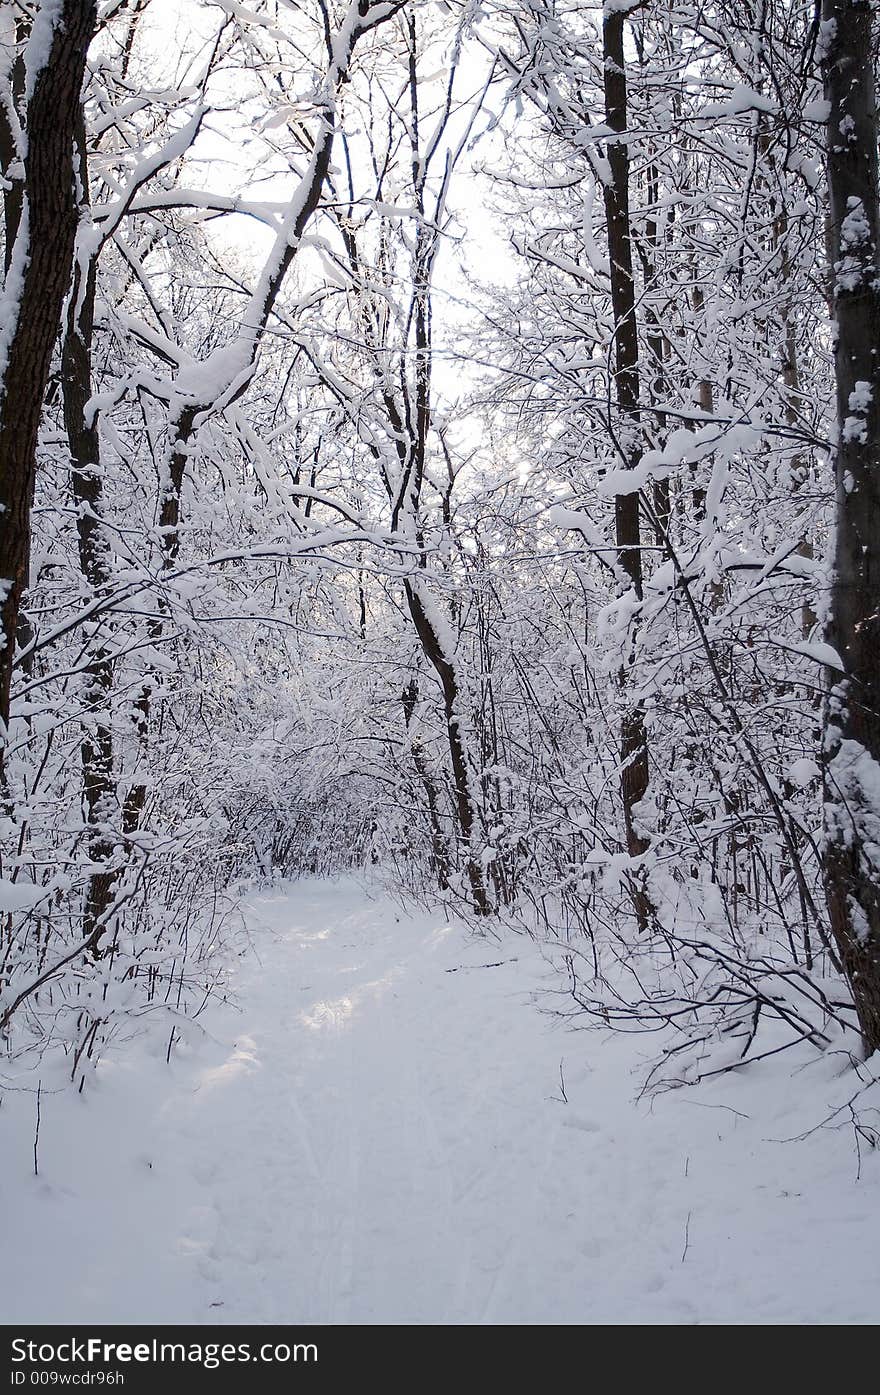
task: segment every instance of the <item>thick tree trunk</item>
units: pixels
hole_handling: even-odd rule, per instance
[[[64,297],[69,285],[77,223],[74,183],[74,141],[87,50],[95,25],[94,0],[64,0],[54,21],[48,54],[35,79],[26,114],[27,153],[25,162],[24,201],[6,282],[8,322],[0,328],[9,346],[0,384],[0,586],[3,590],[1,618],[3,647],[0,653],[0,742],[6,746],[15,642],[22,599],[28,580],[37,437],[53,349],[60,328]]]
[[[825,720],[825,890],[834,938],[851,987],[866,1051],[880,1049],[880,665],[880,291],[877,131],[873,70],[874,43],[872,5],[851,0],[823,0],[821,37],[825,96],[830,103],[827,152],[836,325],[835,368],[839,438],[835,450],[836,530],[828,635],[842,662],[842,671],[832,668]]]
[[[629,203],[629,160],[626,140],[608,139],[607,154],[611,177],[603,186],[609,248],[612,308],[615,322],[614,369],[616,400],[620,412],[619,441],[628,468],[636,467],[642,453],[639,417],[639,356]],[[627,848],[631,857],[645,853],[649,841],[637,830],[635,809],[648,790],[648,750],[643,709],[638,705],[628,706],[623,717],[621,735],[621,792]],[[624,49],[624,12],[616,10],[604,13],[603,28],[606,123],[612,130],[625,133],[627,125],[627,86]],[[615,534],[620,568],[638,599],[642,597],[642,564],[638,491],[615,497]],[[627,688],[626,671],[621,674],[621,687]]]
[[[415,768],[426,797],[431,831],[431,852],[432,868],[440,890],[446,890],[449,884],[449,855],[440,820],[440,803],[435,782],[422,744],[412,730],[412,726],[418,695],[418,683],[414,677],[407,685],[403,692],[402,699],[405,722],[410,740],[410,748]]]
[[[647,303],[645,313],[649,385],[649,399],[657,408],[654,415],[658,432],[664,434],[667,428],[667,414],[661,407],[666,393],[666,375],[665,364],[667,344],[662,325],[655,308]],[[645,221],[644,249],[640,251],[646,291],[653,289],[658,283],[656,260],[659,247],[658,228],[656,211],[659,198],[659,179],[656,165],[652,161],[646,171],[646,200],[648,212]],[[672,522],[672,499],[669,479],[653,481],[652,490],[653,522],[657,547],[662,555]]]
[[[15,34],[18,51],[12,61],[9,78],[9,106],[0,101],[0,170],[4,183],[3,201],[4,223],[4,274],[8,275],[12,259],[12,255],[20,224],[24,197],[24,173],[19,156],[19,146],[10,119],[9,107],[14,111],[20,111],[25,82],[24,46],[27,38],[28,22],[21,15],[15,23]]]
[[[62,387],[65,424],[71,456],[71,489],[75,505],[80,567],[90,590],[96,598],[107,591],[110,578],[106,546],[101,533],[103,493],[97,413],[90,417],[86,407],[93,394],[92,371],[92,348],[97,264],[93,256],[85,267],[75,266],[62,351]],[[113,681],[112,663],[105,646],[99,642],[86,672],[83,693],[84,716],[81,752],[84,806],[90,831],[89,854],[94,867],[89,879],[83,911],[83,937],[92,940],[95,953],[104,930],[106,915],[111,904],[116,877],[111,865],[115,844],[107,829],[117,808],[112,731],[104,715],[109,711]],[[88,171],[84,124],[81,110],[77,130],[81,197],[84,208],[88,201]]]
[[[421,599],[418,583],[406,582],[405,589],[410,614],[424,651],[439,677],[443,696],[457,817],[466,859],[466,866],[475,912],[481,916],[491,914],[492,908],[486,887],[483,866],[474,853],[477,828],[475,802],[472,794],[460,705],[461,696],[455,666],[446,653]]]

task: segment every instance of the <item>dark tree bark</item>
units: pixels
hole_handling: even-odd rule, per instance
[[[616,399],[620,414],[619,445],[628,468],[637,466],[642,453],[639,419],[639,350],[629,202],[629,158],[626,140],[609,139],[606,148],[611,177],[603,187],[609,249],[612,308],[614,317],[614,376]],[[637,705],[627,706],[622,720],[621,741],[621,791],[627,848],[631,857],[646,852],[649,842],[636,828],[635,809],[648,790],[648,749],[643,710]],[[607,127],[625,134],[627,127],[627,86],[624,46],[624,12],[616,10],[605,13],[603,20],[604,83]],[[619,565],[638,599],[643,595],[639,502],[637,490],[615,497],[615,533]],[[621,685],[626,688],[626,673],[621,674]]]
[[[1,615],[3,648],[0,654],[0,726],[6,745],[15,643],[22,597],[28,581],[37,438],[53,349],[61,324],[63,302],[70,280],[77,223],[74,171],[74,141],[87,51],[95,26],[95,0],[64,0],[54,25],[47,61],[37,74],[26,112],[27,152],[24,169],[24,202],[10,263],[7,286],[21,280],[20,293],[8,312],[13,317],[7,358],[0,383],[0,584],[4,589]]]
[[[108,590],[110,579],[107,550],[101,532],[103,489],[97,412],[89,416],[86,406],[93,394],[92,351],[97,264],[93,255],[85,267],[75,266],[62,349],[62,385],[64,417],[71,458],[71,490],[75,504],[79,557],[82,573],[93,596],[98,597]],[[109,710],[113,683],[113,666],[105,645],[98,643],[86,672],[83,693],[85,713],[81,750],[84,807],[90,829],[89,852],[94,868],[89,878],[83,910],[83,937],[92,941],[97,953],[117,878],[110,865],[115,844],[106,830],[117,805],[112,730],[101,715]],[[76,132],[82,208],[88,209],[89,180],[83,115],[81,108]]]
[[[419,693],[417,680],[413,678],[404,689],[402,699],[405,723],[409,734],[411,752],[415,768],[426,797],[431,831],[431,852],[432,868],[440,890],[446,890],[449,884],[449,853],[442,829],[439,810],[440,806],[436,784],[430,768],[427,755],[420,740],[412,731],[412,724]]]
[[[406,582],[405,589],[409,611],[424,652],[438,676],[442,690],[456,812],[463,844],[474,909],[478,915],[491,915],[492,907],[487,891],[483,867],[475,855],[474,845],[477,828],[475,809],[470,784],[470,771],[462,726],[461,695],[455,664],[444,651],[436,631],[427,614],[416,583]]]
[[[7,107],[4,103],[0,103],[0,172],[4,180],[3,206],[4,218],[4,273],[8,274],[12,258],[12,254],[20,223],[24,194],[24,170],[18,157],[18,146]],[[25,78],[24,49],[28,30],[24,17],[19,17],[15,26],[16,41],[18,48],[11,65],[9,89],[12,111],[19,111],[24,91]]]
[[[835,450],[836,530],[828,634],[843,667],[831,669],[825,719],[825,890],[834,939],[853,994],[866,1053],[880,1049],[880,651],[880,270],[879,259],[877,127],[873,69],[875,45],[872,5],[858,0],[823,0],[820,36],[825,95],[831,106],[826,135],[836,329],[835,364],[838,439]]]
[[[653,405],[662,403],[666,392],[666,372],[665,365],[667,342],[656,309],[648,303],[645,312],[649,399]],[[652,161],[646,169],[646,195],[647,211],[643,246],[639,248],[646,290],[655,286],[658,281],[656,260],[659,248],[659,241],[656,209],[659,197],[659,178],[656,164]],[[672,499],[669,479],[654,480],[652,487],[653,524],[657,546],[662,551],[666,543],[672,521]],[[667,427],[667,413],[658,405],[654,415],[658,431],[663,435]]]

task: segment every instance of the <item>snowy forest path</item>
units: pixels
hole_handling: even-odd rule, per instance
[[[547,1024],[525,1012],[519,1049],[502,1043],[525,994],[515,974],[515,947],[496,954],[490,941],[464,940],[438,916],[413,918],[389,902],[373,903],[359,886],[310,883],[291,896],[262,899],[256,907],[256,957],[246,964],[239,989],[241,1024],[226,1060],[204,1073],[193,1098],[175,1105],[194,1155],[212,1153],[227,1120],[235,1119],[216,1162],[195,1162],[216,1209],[213,1238],[196,1265],[222,1321],[411,1322],[491,1320],[506,1286],[515,1286],[516,1236],[525,1218],[534,1223],[535,1198],[550,1158],[559,1106],[546,1099],[556,1085],[542,1052],[530,1073],[522,1049],[531,1029],[543,1037]],[[479,966],[502,957],[509,962],[484,969]]]
[[[4,1264],[0,1308],[5,1320],[239,1323],[660,1323],[875,1321],[880,1278],[880,1171],[875,1153],[863,1155],[860,1182],[850,1132],[823,1129],[801,1144],[780,1144],[819,1119],[852,1084],[820,1061],[813,1091],[798,1092],[784,1063],[633,1105],[653,1040],[572,1030],[558,974],[525,937],[480,938],[445,922],[442,912],[409,912],[355,880],[308,881],[251,899],[247,911],[252,947],[235,968],[234,1004],[211,1006],[166,1066],[162,1049],[136,1040],[107,1059],[83,1095],[44,1086],[38,1176],[28,1178],[27,1119],[34,1101],[25,1088],[6,1093],[0,1113],[0,1204],[15,1265]]]

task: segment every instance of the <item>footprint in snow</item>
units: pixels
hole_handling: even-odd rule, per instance
[[[601,1125],[596,1121],[569,1114],[563,1120],[564,1126],[586,1132],[601,1132]]]

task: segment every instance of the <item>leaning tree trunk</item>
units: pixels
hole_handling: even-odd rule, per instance
[[[835,366],[838,437],[835,450],[836,533],[827,635],[842,665],[831,670],[825,718],[825,889],[833,934],[852,992],[867,1054],[880,1048],[880,400],[880,267],[878,263],[878,190],[877,127],[873,73],[873,6],[853,0],[823,0],[821,34],[825,96],[830,104],[827,132],[827,171],[830,207],[836,329]]]
[[[635,468],[642,454],[639,418],[639,358],[629,201],[630,172],[627,141],[610,139],[606,142],[610,177],[603,187],[609,249],[612,308],[614,319],[614,382],[619,414],[619,443],[626,467]],[[621,731],[621,792],[627,848],[631,858],[646,852],[649,842],[637,828],[636,809],[648,790],[648,750],[643,708],[626,700],[627,673],[620,674],[625,706]],[[624,49],[624,12],[616,9],[605,12],[603,23],[604,73],[606,124],[611,130],[624,133],[627,125],[627,86]],[[615,535],[619,565],[638,600],[642,598],[642,566],[638,491],[632,490],[615,498]],[[641,920],[646,909],[639,896],[637,907]]]
[[[42,64],[31,78],[33,84],[26,115],[23,201],[6,282],[5,324],[0,325],[0,337],[8,347],[0,379],[0,576],[2,647],[0,654],[0,777],[4,769],[2,751],[7,743],[14,650],[22,599],[28,581],[37,438],[53,350],[60,326],[64,299],[70,280],[77,223],[74,183],[74,139],[87,51],[95,26],[95,0],[65,0],[54,14],[39,14]],[[51,42],[46,46],[45,26],[50,26]]]
[[[477,915],[487,916],[493,913],[482,864],[477,854],[476,843],[478,824],[475,799],[471,784],[471,772],[467,754],[466,731],[462,714],[463,703],[456,666],[450,655],[445,652],[435,625],[429,619],[418,582],[406,581],[405,590],[410,615],[426,656],[438,675],[442,690],[456,814],[461,835],[473,905]]]
[[[440,802],[435,781],[429,765],[427,754],[413,728],[415,711],[418,698],[418,681],[413,677],[404,689],[402,697],[404,716],[412,759],[426,798],[431,832],[431,857],[432,869],[440,890],[446,890],[449,885],[450,866],[448,849],[442,828],[440,816]]]

